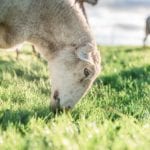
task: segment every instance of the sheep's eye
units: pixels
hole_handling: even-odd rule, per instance
[[[84,72],[85,77],[88,77],[90,75],[90,71],[86,68],[85,67]]]

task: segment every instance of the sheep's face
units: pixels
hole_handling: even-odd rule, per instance
[[[73,107],[79,100],[82,96],[86,94],[87,91],[91,86],[93,82],[97,76],[100,70],[100,60],[99,53],[95,50],[92,49],[90,50],[85,47],[81,47],[83,48],[76,49],[76,50],[72,48],[66,49],[58,52],[49,63],[50,72],[51,78],[51,86],[52,90],[51,95],[51,106],[53,110],[60,109],[69,109]]]

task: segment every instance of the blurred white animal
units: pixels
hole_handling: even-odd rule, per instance
[[[148,17],[147,17],[146,21],[145,32],[145,36],[143,42],[144,47],[145,47],[147,38],[148,38],[148,36],[150,33],[150,16]]]

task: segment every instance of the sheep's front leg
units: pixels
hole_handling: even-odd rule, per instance
[[[146,45],[146,42],[148,35],[146,33],[146,37],[145,35],[143,42],[143,46],[145,49]]]
[[[39,58],[40,58],[40,55],[36,50],[34,45],[32,45],[32,50],[33,54]]]

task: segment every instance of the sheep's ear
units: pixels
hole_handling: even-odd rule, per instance
[[[92,54],[93,50],[91,49],[87,49],[83,47],[78,49],[77,48],[76,53],[78,58],[84,61],[91,63],[93,63]]]

